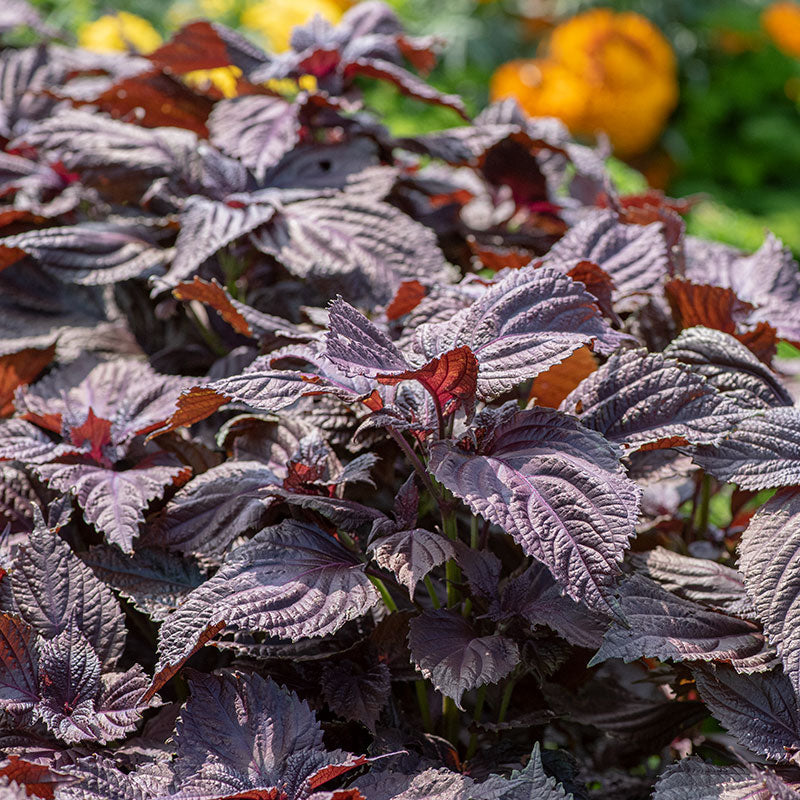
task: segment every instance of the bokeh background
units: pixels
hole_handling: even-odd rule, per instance
[[[448,41],[431,81],[440,89],[460,93],[474,113],[490,100],[513,95],[530,114],[559,116],[579,137],[608,142],[615,177],[625,191],[637,192],[647,182],[674,196],[701,194],[688,219],[689,231],[751,250],[759,246],[768,227],[800,255],[800,2],[759,2],[755,0],[616,0],[599,3],[575,0],[389,0],[413,33],[439,35]],[[83,46],[101,51],[130,47],[149,52],[181,24],[200,16],[223,22],[273,50],[286,49],[292,27],[317,13],[335,22],[352,3],[346,0],[114,0],[110,4],[95,0],[35,0],[50,23],[71,31]],[[452,112],[405,99],[388,86],[367,89],[368,101],[386,116],[389,125],[398,135],[460,124]],[[223,89],[232,76],[223,73],[209,77]]]

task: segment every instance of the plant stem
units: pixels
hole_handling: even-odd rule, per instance
[[[477,692],[476,701],[473,717],[473,722],[477,724],[480,722],[481,717],[486,695],[487,683],[478,688]],[[470,736],[469,742],[465,757],[465,760],[469,760],[475,753],[477,749],[477,731],[473,731]]]
[[[215,333],[204,325],[191,305],[191,303],[187,303],[185,306],[187,314],[192,320],[197,328],[202,338],[215,355],[222,357],[227,355],[228,351]]]
[[[712,479],[709,475],[704,474],[702,480],[700,502],[695,523],[695,528],[698,535],[703,536],[706,532],[708,528],[710,509],[710,504]]]
[[[504,722],[510,703],[516,680],[512,678],[507,682],[501,700],[500,707],[498,713],[497,723],[500,724]]]
[[[458,603],[459,599],[459,592],[457,587],[461,580],[461,574],[460,569],[454,560],[451,559],[446,562],[445,569],[445,573],[447,588],[447,606],[452,607]],[[458,537],[456,514],[451,510],[442,514],[442,521],[443,533],[452,541],[457,541]]]
[[[425,680],[420,679],[415,681],[417,700],[425,732],[432,732],[433,727],[429,704],[428,700],[427,685]]]
[[[470,522],[470,547],[473,549],[478,549],[479,543],[478,518],[473,515]]]
[[[427,470],[417,455],[405,439],[401,433],[394,428],[388,427],[387,429],[390,435],[395,441],[403,452],[419,476],[428,491],[436,502],[441,510],[444,506],[444,502],[439,491],[435,487]]]
[[[438,610],[441,606],[441,603],[439,599],[438,595],[429,575],[424,576],[424,584],[430,597],[433,607]]]
[[[459,722],[459,712],[454,700],[448,696],[443,696],[442,712],[443,718],[443,736],[455,746],[457,745]]]
[[[393,613],[398,611],[398,608],[395,602],[391,596],[387,588],[381,579],[373,575],[368,575],[369,579],[379,592],[384,603],[389,611]]]

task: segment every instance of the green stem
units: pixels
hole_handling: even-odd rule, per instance
[[[454,700],[448,696],[443,696],[442,712],[443,718],[443,736],[455,746],[457,745],[459,722],[459,712]]]
[[[480,722],[486,695],[487,683],[478,688],[477,692],[476,701],[473,717],[473,722],[476,724]],[[465,761],[473,757],[477,749],[477,731],[473,731],[470,736],[468,747],[465,757]]]
[[[709,475],[705,474],[702,479],[700,502],[695,523],[695,528],[698,535],[702,536],[707,532],[709,521],[712,479]]]
[[[432,732],[433,726],[428,699],[427,684],[425,680],[420,679],[415,681],[416,694],[424,729],[427,732]]]
[[[387,588],[381,579],[372,575],[368,575],[369,579],[379,592],[384,603],[389,611],[393,613],[398,611],[398,608],[395,602],[391,596]]]
[[[470,545],[471,549],[478,549],[480,539],[478,518],[473,515],[470,522]]]
[[[192,319],[205,343],[207,344],[214,354],[220,357],[227,355],[228,351],[214,332],[208,328],[203,324],[189,302],[185,306],[188,316]]]
[[[424,584],[430,597],[433,606],[437,611],[442,606],[435,588],[429,575],[424,576]]]
[[[460,599],[459,595],[458,586],[461,580],[461,573],[460,569],[454,560],[451,559],[446,562],[445,569],[445,573],[447,588],[447,606],[452,607],[456,605]],[[442,521],[443,533],[452,541],[458,541],[457,519],[454,512],[450,511],[442,514]]]
[[[499,707],[497,722],[499,724],[503,723],[507,714],[516,680],[517,679],[511,679],[507,682],[501,700],[500,709]]]

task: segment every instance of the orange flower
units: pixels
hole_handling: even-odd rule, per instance
[[[778,48],[787,55],[800,58],[800,3],[783,1],[772,3],[764,12],[761,19],[763,27]]]
[[[493,77],[491,88],[492,99],[514,96],[530,115],[559,116],[573,133],[589,135],[602,131],[609,136],[618,154],[628,156],[644,151],[656,140],[677,101],[678,92],[676,63],[671,47],[661,34],[646,18],[634,13],[618,13],[602,8],[585,12],[557,26],[553,32],[546,58],[511,62],[502,66]]]

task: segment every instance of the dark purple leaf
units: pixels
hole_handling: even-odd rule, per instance
[[[718,480],[735,483],[742,489],[756,490],[800,484],[800,409],[793,406],[768,408],[742,420],[731,434],[718,445],[697,447],[693,455],[694,461]]]
[[[150,685],[150,680],[140,665],[136,664],[124,673],[112,673],[101,676],[101,687],[95,702],[96,725],[99,732],[97,736],[99,741],[109,741],[122,738],[136,728],[141,719],[141,715],[148,708],[160,703],[143,699]]]
[[[705,608],[697,603],[672,595],[658,584],[636,574],[621,583],[619,590],[621,611],[626,624],[613,621],[598,652],[591,663],[599,663],[610,658],[621,658],[627,662],[642,658],[678,661],[721,661],[729,663],[740,673],[768,670],[776,661],[774,651],[769,651],[759,627],[750,622]]]
[[[515,642],[499,634],[481,637],[477,636],[467,620],[458,613],[442,609],[435,611],[427,611],[409,621],[409,640],[412,660],[424,677],[431,680],[436,689],[454,700],[460,708],[463,693],[484,684],[498,682],[508,675],[519,660],[519,652]]]
[[[39,674],[41,700],[34,712],[55,736],[69,744],[85,741],[92,741],[96,739],[94,699],[100,690],[100,661],[86,638],[71,621],[60,633],[40,645]]]
[[[348,659],[334,664],[327,664],[323,670],[320,683],[323,695],[331,711],[344,718],[360,722],[373,732],[381,711],[388,701],[391,688],[391,674],[386,664],[377,662],[366,670]]]
[[[252,239],[258,250],[275,257],[293,275],[312,282],[322,291],[339,292],[353,303],[388,303],[403,280],[445,278],[446,265],[433,232],[384,202],[347,193],[337,196],[306,200],[285,205],[272,222],[262,227]]]
[[[31,480],[26,473],[7,464],[0,464],[0,528],[8,524],[12,533],[22,530],[31,530],[34,525],[33,508],[39,501]]]
[[[364,565],[330,536],[311,525],[288,521],[276,526],[264,529],[251,540],[230,554],[216,575],[193,592],[163,623],[159,636],[160,670],[186,659],[205,631],[219,624],[233,628],[262,631],[272,636],[294,639],[327,635],[336,631],[349,620],[361,616],[378,601],[378,596],[364,572]]]
[[[36,639],[33,629],[19,617],[0,611],[0,709],[13,714],[20,714],[31,710],[39,700],[38,681],[38,657]]]
[[[274,166],[299,142],[301,125],[299,117],[300,105],[280,97],[257,95],[249,95],[222,101],[216,104],[208,120],[211,142],[224,153],[238,159],[261,179],[269,168]]]
[[[586,426],[602,434],[611,441],[624,447],[626,452],[690,444],[718,443],[742,415],[741,406],[721,394],[701,376],[676,361],[640,349],[615,354],[602,366],[586,378],[561,404],[561,410],[577,415]]]
[[[637,570],[662,586],[672,594],[727,613],[750,615],[745,612],[751,607],[746,595],[744,578],[740,572],[708,559],[685,556],[660,547],[645,553],[633,553],[630,558]]]
[[[264,491],[270,486],[280,486],[282,481],[267,465],[254,461],[229,461],[212,468],[192,480],[178,491],[148,528],[147,541],[187,554],[194,554],[211,559],[218,559],[234,539],[257,529],[264,520],[269,507],[275,501]]]
[[[666,355],[691,366],[694,373],[701,375],[718,391],[742,401],[745,407],[763,406],[761,407],[792,405],[793,400],[777,376],[746,347],[732,336],[723,332],[699,326],[684,331],[669,344],[665,351]]]
[[[514,615],[522,617],[532,625],[545,625],[554,630],[571,644],[593,650],[600,647],[608,622],[606,617],[590,610],[585,606],[564,595],[559,585],[543,565],[536,563],[509,582],[498,599],[492,602],[489,612],[494,619],[502,620]],[[496,590],[496,580],[493,587],[488,581],[485,589],[492,590],[491,598]]]
[[[625,476],[615,449],[598,434],[583,427],[575,420],[551,409],[537,409],[509,414],[492,430],[486,432],[474,453],[444,441],[433,445],[430,464],[435,477],[479,515],[505,529],[527,553],[546,565],[568,596],[596,609],[606,607],[619,569],[618,565],[631,538],[638,513],[639,491]]]
[[[126,633],[123,614],[113,593],[71,550],[65,541],[54,531],[40,524],[30,533],[27,543],[18,549],[11,569],[11,580],[16,604],[22,616],[44,639],[51,639],[66,629],[72,619],[104,664],[113,666],[122,654]]]
[[[746,529],[739,546],[739,566],[744,576],[746,590],[769,639],[777,648],[783,662],[785,672],[797,692],[800,692],[800,631],[795,621],[800,601],[800,569],[797,558],[800,547],[800,489],[781,491],[759,509]]]
[[[122,471],[118,471],[88,464],[49,464],[36,467],[37,473],[52,489],[73,494],[83,511],[85,519],[104,535],[108,542],[129,553],[133,551],[133,541],[138,537],[140,524],[144,522],[144,512],[152,501],[162,497],[168,486],[186,474],[189,468],[179,465],[151,465],[144,462],[137,467]]]
[[[0,246],[19,248],[37,260],[45,272],[59,280],[87,285],[112,283],[146,275],[165,263],[165,251],[151,241],[143,229],[119,227],[101,223],[83,223],[75,226],[50,228],[35,230],[0,239]]]
[[[684,759],[667,767],[657,781],[653,800],[745,800],[794,800],[800,796],[793,790],[800,785],[797,781],[786,783],[773,772],[769,778],[755,776],[744,766],[719,766],[706,763],[697,758],[693,757]],[[769,779],[777,780],[782,786],[780,795],[766,783]]]
[[[469,307],[457,313],[448,321],[421,326],[415,333],[415,347],[423,357],[429,359],[460,346],[468,346],[479,363],[477,388],[480,399],[490,399],[511,390],[524,380],[535,376],[562,361],[580,347],[591,343],[599,352],[608,353],[622,342],[621,335],[611,330],[601,316],[593,297],[579,285],[555,269],[528,267],[515,271],[487,289],[483,295]]]
[[[114,546],[101,545],[90,548],[89,552],[82,555],[82,561],[90,566],[99,578],[133,603],[135,607],[156,621],[161,621],[182,602],[184,598],[204,581],[205,577],[195,561],[156,547],[138,547],[135,553],[129,557]]]
[[[225,246],[270,220],[276,213],[273,205],[242,200],[223,202],[200,196],[192,196],[185,204],[181,217],[181,229],[175,244],[175,255],[164,279],[167,285],[174,286],[189,278],[203,262]]]
[[[154,769],[129,772],[122,772],[113,759],[96,754],[91,756],[77,759],[75,763],[69,766],[69,773],[77,780],[73,783],[59,787],[58,800],[150,800],[167,792],[171,773],[163,774]]]
[[[18,461],[29,464],[42,464],[59,457],[80,451],[81,448],[66,444],[60,444],[50,436],[34,425],[22,419],[12,419],[0,423],[0,458]]]
[[[800,750],[800,719],[797,701],[789,680],[779,668],[770,672],[745,675],[737,673],[733,668],[719,665],[697,667],[693,669],[699,693],[711,712],[744,746],[777,761],[788,760]]]
[[[326,781],[353,768],[364,761],[341,751],[325,751],[322,740],[322,729],[306,703],[271,680],[236,672],[226,672],[220,675],[192,674],[190,698],[182,710],[176,726],[175,741],[176,749],[174,790],[169,796],[178,800],[212,800],[229,797],[280,797],[289,800],[301,800]]]
[[[616,303],[633,294],[653,291],[664,277],[668,275],[669,265],[669,254],[662,224],[657,222],[646,225],[627,224],[619,221],[617,214],[612,211],[598,210],[592,212],[568,231],[550,251],[547,258],[557,261],[590,260],[610,275],[615,288],[614,299]]]

